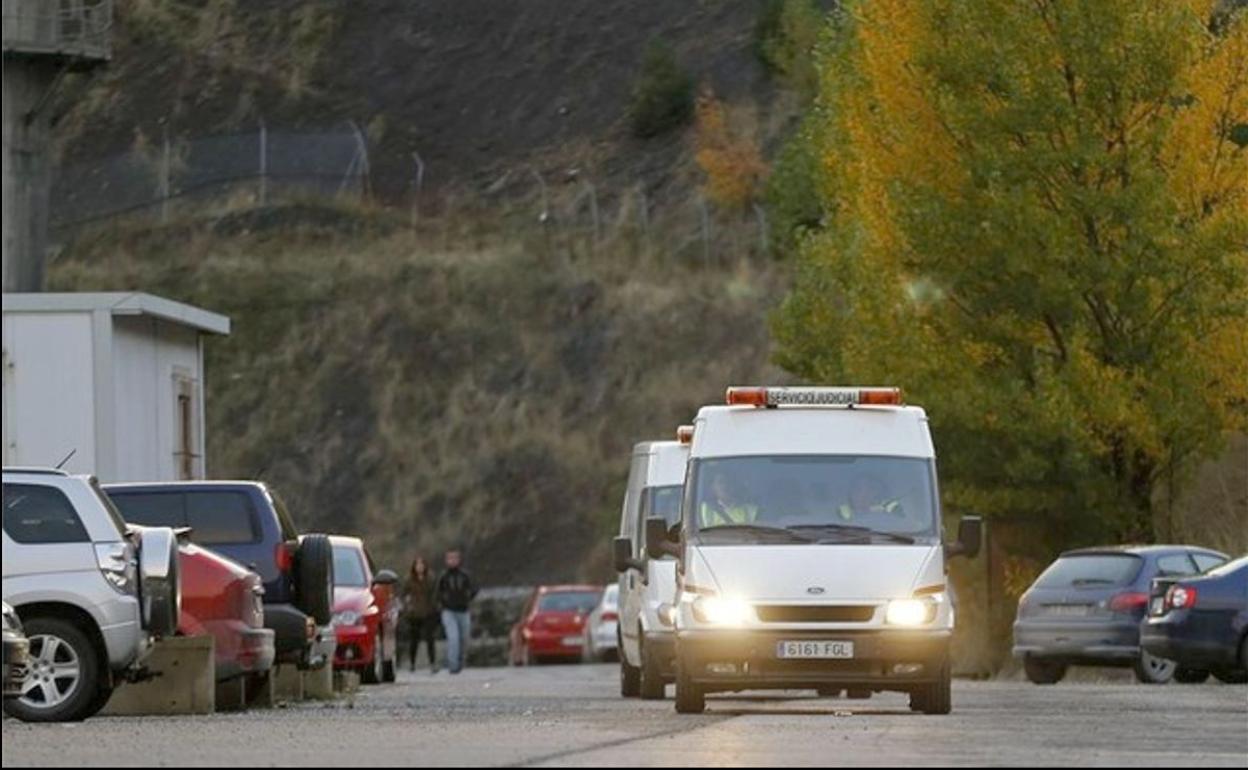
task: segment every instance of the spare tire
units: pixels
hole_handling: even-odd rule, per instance
[[[176,532],[168,527],[145,527],[140,529],[139,560],[139,596],[142,608],[142,619],[144,627],[154,636],[161,638],[175,635],[180,621],[181,601],[180,578],[180,565]]]
[[[314,534],[304,536],[300,539],[295,561],[295,584],[298,608],[315,619],[318,625],[328,625],[332,620],[333,590],[334,586],[332,545],[327,535]]]

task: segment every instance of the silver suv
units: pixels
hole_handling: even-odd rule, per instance
[[[93,479],[48,469],[7,468],[3,469],[3,600],[17,611],[29,642],[29,669],[20,698],[4,701],[4,711],[25,721],[58,721],[86,719],[104,706],[117,683],[144,677],[142,664],[154,639],[176,633],[181,601],[176,532],[169,528],[129,528]]]

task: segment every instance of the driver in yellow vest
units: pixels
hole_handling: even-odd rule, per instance
[[[859,517],[873,514],[901,512],[899,500],[887,500],[884,484],[876,477],[868,474],[859,474],[852,482],[847,502],[838,506],[838,514],[842,520],[851,521]]]
[[[757,519],[758,507],[738,501],[732,482],[724,471],[714,471],[709,483],[709,500],[703,501],[700,506],[700,523],[703,528],[753,523]]]

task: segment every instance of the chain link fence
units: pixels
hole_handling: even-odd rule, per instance
[[[367,142],[353,123],[334,130],[311,132],[272,131],[261,124],[254,131],[189,139],[164,136],[156,142],[138,141],[130,151],[106,157],[62,166],[54,169],[51,193],[50,225],[54,234],[63,237],[86,225],[123,216],[166,222],[177,215],[219,205],[246,203],[264,205],[280,197],[304,196],[327,197],[361,197],[368,193],[369,165]]]

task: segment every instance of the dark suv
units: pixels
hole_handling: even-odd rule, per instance
[[[1155,577],[1196,575],[1224,563],[1228,557],[1218,552],[1191,546],[1123,546],[1066,551],[1042,573],[1020,600],[1014,630],[1014,655],[1022,660],[1027,678],[1035,684],[1052,684],[1062,679],[1069,665],[1132,666],[1139,682],[1161,684],[1175,676],[1175,662],[1149,654],[1140,644],[1141,624],[1148,610],[1152,581]]]
[[[282,500],[262,483],[245,481],[195,481],[104,485],[105,489],[128,523],[157,526],[190,527],[192,542],[221,554],[260,574],[263,582],[265,626],[275,631],[277,663],[297,663],[302,668],[318,668],[333,659],[336,643],[332,626],[333,580],[333,550],[327,535],[299,534]]]

